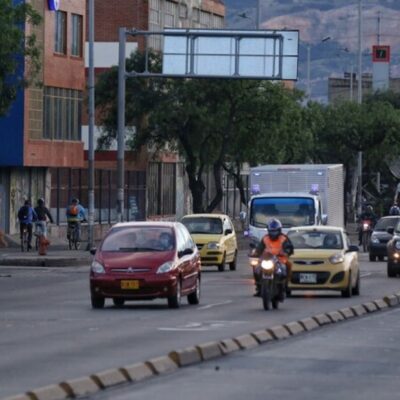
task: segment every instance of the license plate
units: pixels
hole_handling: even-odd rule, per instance
[[[121,289],[139,289],[139,281],[137,280],[122,280],[121,283]]]
[[[314,273],[300,273],[299,276],[299,282],[302,283],[317,283],[317,275]]]

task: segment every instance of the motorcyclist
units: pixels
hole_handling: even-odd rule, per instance
[[[293,254],[294,248],[292,243],[286,235],[282,233],[282,223],[277,219],[273,218],[268,221],[267,226],[268,232],[261,240],[255,250],[255,255],[259,257],[269,254],[276,255],[282,264],[286,265],[288,279],[290,279],[291,273],[291,264],[287,257]],[[254,270],[254,275],[256,287],[255,297],[260,295],[260,287],[261,271],[259,268]],[[283,292],[281,296],[285,296]]]
[[[362,225],[363,221],[370,220],[371,222],[371,230],[373,229],[377,221],[377,217],[373,210],[373,208],[371,205],[367,205],[363,213],[359,216],[358,221],[359,225],[358,230],[359,236],[358,234],[359,242],[360,247],[362,243],[362,232],[363,234]]]

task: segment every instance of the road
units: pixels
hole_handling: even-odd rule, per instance
[[[195,306],[184,305],[180,310],[169,310],[164,299],[151,302],[130,303],[122,309],[115,308],[110,301],[104,310],[92,310],[90,306],[88,272],[88,267],[45,268],[19,267],[0,267],[0,398],[64,380],[69,379],[167,354],[172,350],[213,340],[219,340],[303,318],[323,312],[327,312],[351,305],[364,303],[399,291],[400,280],[386,278],[386,264],[382,262],[371,263],[367,261],[365,253],[360,255],[362,272],[361,296],[348,299],[341,298],[340,294],[328,293],[317,296],[303,293],[286,300],[279,310],[268,312],[263,311],[260,299],[252,297],[253,286],[245,252],[241,251],[237,271],[220,273],[212,268],[204,268],[201,305]]]
[[[398,378],[400,373],[398,334],[400,327],[400,309],[395,309],[387,312],[372,314],[364,318],[334,325],[320,331],[294,337],[286,341],[266,345],[250,351],[237,352],[227,357],[182,369],[175,373],[157,378],[146,382],[108,390],[91,397],[92,400],[132,400],[153,399],[174,400],[178,399],[205,400],[213,399],[224,400],[294,399],[299,400],[335,400],[340,399],[363,400],[391,400],[399,398],[400,383]]]

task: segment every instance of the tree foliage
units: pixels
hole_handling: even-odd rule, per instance
[[[35,78],[40,68],[39,58],[40,50],[37,46],[36,35],[33,33],[25,35],[24,23],[26,22],[34,26],[40,24],[41,18],[39,14],[34,10],[30,4],[24,3],[14,5],[13,0],[0,0],[0,102],[0,116],[5,114],[14,100],[18,89],[24,85],[31,83]],[[17,77],[17,71],[20,67],[22,63],[25,63],[27,70],[24,76]]]

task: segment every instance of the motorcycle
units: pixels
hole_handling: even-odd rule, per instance
[[[361,221],[362,238],[361,243],[362,243],[363,251],[365,252],[369,251],[369,244],[370,238],[372,231],[372,221],[369,219],[365,219]]]
[[[281,263],[276,255],[269,254],[264,255],[260,258],[256,258],[254,253],[250,255],[250,264],[252,267],[254,276],[258,290],[263,302],[263,306],[265,310],[270,310],[272,305],[272,309],[278,309],[279,303],[284,301],[287,275],[287,269],[286,265]]]

